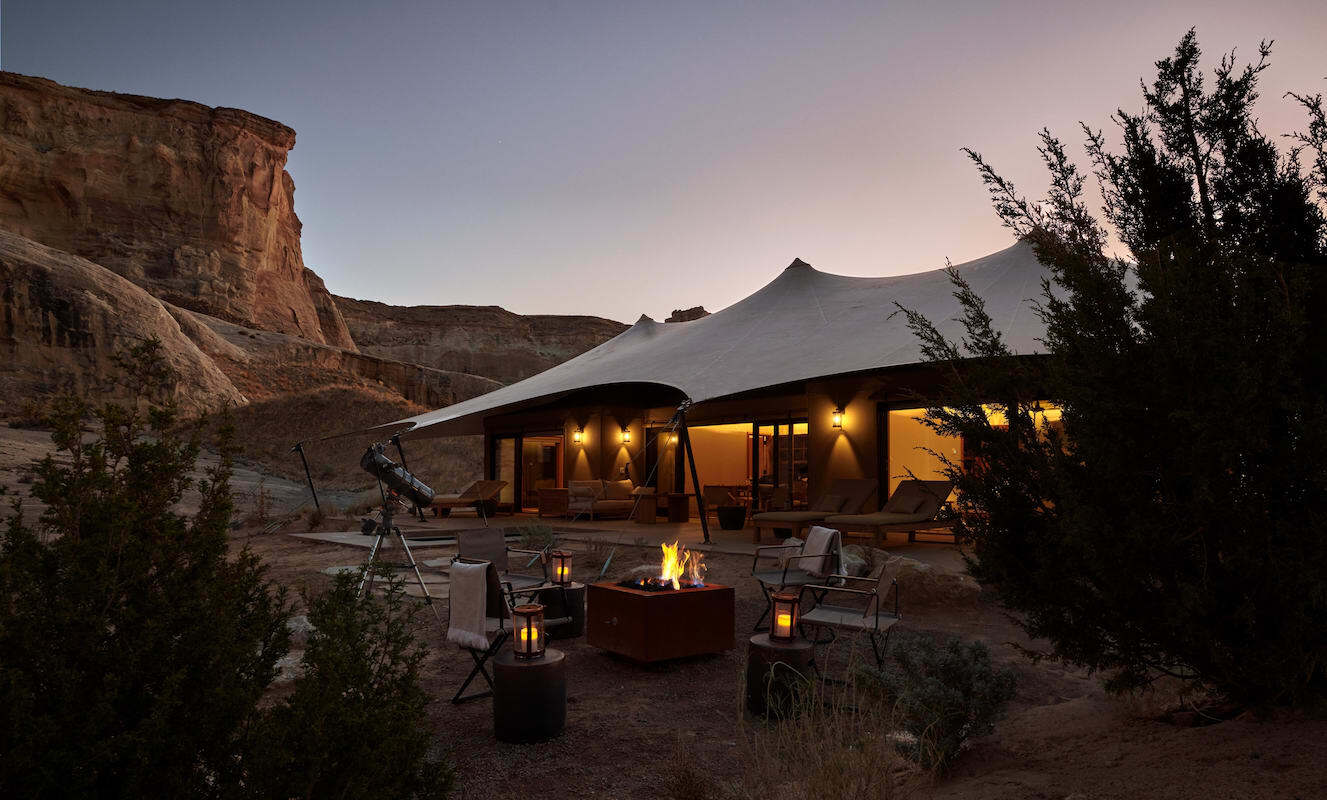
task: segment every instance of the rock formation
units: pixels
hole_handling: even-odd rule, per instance
[[[65,391],[96,390],[101,397],[122,397],[113,379],[119,374],[112,359],[116,353],[152,337],[160,340],[164,357],[176,375],[175,398],[185,410],[198,411],[245,403],[245,399],[216,364],[187,337],[164,304],[131,282],[94,263],[0,230],[0,361],[6,365],[0,372],[0,414],[22,412],[22,404],[39,396]]]
[[[697,306],[687,309],[675,309],[665,321],[665,323],[671,323],[691,321],[705,317],[711,314],[702,306]]]
[[[303,265],[300,243],[301,224],[293,209],[294,183],[284,167],[296,133],[282,124],[241,110],[66,87],[52,81],[0,72],[0,228],[86,258],[123,276],[165,301],[249,326],[292,334],[316,342],[353,350],[354,344],[333,300],[320,279]]]
[[[507,384],[525,378],[575,356],[626,330],[627,325],[594,316],[519,315],[495,306],[423,306],[401,307],[337,296],[336,301],[361,352],[449,371],[485,376]]]

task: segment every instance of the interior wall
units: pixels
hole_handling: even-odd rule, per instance
[[[920,479],[945,479],[944,463],[938,455],[943,455],[956,464],[962,461],[962,446],[959,437],[941,436],[923,422],[926,413],[924,409],[889,410],[889,490],[891,494],[901,481],[907,478],[909,469]]]
[[[750,425],[735,424],[718,426],[687,426],[693,449],[698,477],[702,486],[711,484],[738,485],[749,483],[750,443]],[[688,469],[685,473],[686,492],[694,493],[695,489]]]

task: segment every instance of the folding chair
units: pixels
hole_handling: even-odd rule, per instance
[[[456,556],[451,563],[485,565],[485,637],[491,636],[486,647],[458,645],[470,654],[474,665],[451,700],[454,705],[491,696],[493,692],[493,679],[487,668],[487,661],[498,653],[511,635],[511,631],[505,624],[511,617],[511,609],[518,603],[517,598],[522,595],[531,596],[545,590],[555,588],[562,593],[562,608],[570,608],[565,595],[565,587],[546,584],[531,586],[521,589],[514,589],[509,582],[499,581],[496,566],[490,561]],[[476,677],[482,677],[489,689],[466,695],[466,690]],[[546,628],[568,623],[571,617],[545,618]],[[453,592],[457,589],[453,583]]]
[[[766,600],[766,607],[752,631],[760,631],[772,608],[772,594],[789,587],[798,587],[826,581],[828,577],[841,571],[841,536],[839,531],[817,527],[812,528],[807,541],[799,545],[777,545],[756,547],[751,574],[758,582]],[[760,559],[770,557],[782,559],[782,567],[775,566],[761,569]],[[829,563],[822,569],[808,568],[810,559],[827,559]]]
[[[504,531],[499,528],[487,528],[457,532],[458,556],[472,560],[481,560],[493,563],[497,570],[499,582],[508,584],[518,590],[549,583],[547,559],[547,549],[540,551],[512,548],[507,545]],[[528,575],[510,572],[510,557],[512,553],[530,556],[532,562],[538,558],[542,572],[542,576]]]

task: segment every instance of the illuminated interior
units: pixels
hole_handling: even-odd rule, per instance
[[[965,456],[963,443],[959,437],[941,436],[923,422],[927,410],[923,408],[890,410],[888,417],[888,438],[889,490],[891,494],[901,481],[906,479],[910,470],[919,479],[944,479],[944,464],[940,455],[957,464],[963,464]],[[1061,410],[1052,404],[1041,402],[1043,411],[1035,415],[1039,430],[1043,424],[1059,425],[1062,414]],[[1004,412],[990,405],[984,406],[989,422],[996,427],[1006,427],[1007,421]]]

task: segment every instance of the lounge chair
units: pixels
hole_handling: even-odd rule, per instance
[[[901,620],[899,608],[899,588],[896,580],[892,580],[886,585],[886,572],[882,566],[878,575],[873,577],[861,577],[838,574],[829,575],[829,579],[818,584],[807,584],[802,587],[800,600],[803,610],[800,615],[800,625],[829,630],[829,638],[807,637],[815,644],[832,642],[840,630],[868,634],[877,665],[881,668],[892,627]],[[863,608],[827,603],[826,599],[831,595],[849,595],[865,601]],[[882,605],[891,588],[893,592],[892,610],[882,610]],[[812,598],[809,607],[806,600],[809,593]]]
[[[492,515],[496,512],[499,493],[507,485],[507,481],[493,480],[477,480],[458,493],[436,495],[431,505],[436,516],[448,516],[454,508],[473,508],[482,519]]]
[[[500,581],[518,590],[541,586],[551,585],[549,580],[546,551],[527,550],[507,547],[504,531],[498,527],[457,532],[458,557],[474,561],[487,561],[495,566]],[[531,562],[538,559],[543,575],[528,575],[510,572],[510,555],[514,553],[530,557]]]
[[[951,523],[935,519],[952,490],[953,484],[947,480],[921,480],[909,479],[901,482],[882,509],[874,513],[828,516],[824,523],[845,532],[858,531],[871,533],[873,547],[882,547],[887,532],[908,532],[909,542],[915,541],[916,532],[946,527]]]
[[[772,594],[787,588],[822,582],[830,575],[841,572],[841,534],[836,530],[815,526],[810,529],[805,543],[798,545],[775,545],[756,547],[751,574],[758,582],[767,602],[765,610],[755,624],[754,631],[762,630],[762,624],[772,609]],[[761,558],[782,560],[782,566],[761,565]]]
[[[492,562],[458,556],[452,560],[449,572],[451,582],[449,600],[450,608],[447,640],[468,651],[475,664],[452,699],[454,705],[491,696],[493,689],[493,680],[487,669],[487,661],[499,651],[511,634],[507,621],[520,596],[528,596],[549,588],[541,586],[515,590],[510,584],[499,580],[497,568]],[[478,675],[489,685],[487,690],[466,695],[465,691]],[[561,625],[571,620],[567,618],[545,619],[546,626]]]
[[[737,505],[732,494],[731,487],[724,485],[704,485],[702,495],[707,516],[712,514],[717,518],[719,507]]]
[[[875,492],[877,483],[875,479],[835,479],[810,510],[796,511],[773,511],[756,514],[752,517],[753,526],[753,541],[759,544],[762,529],[792,529],[792,536],[799,536],[803,530],[847,509],[851,509],[851,513],[856,513],[865,507]]]

